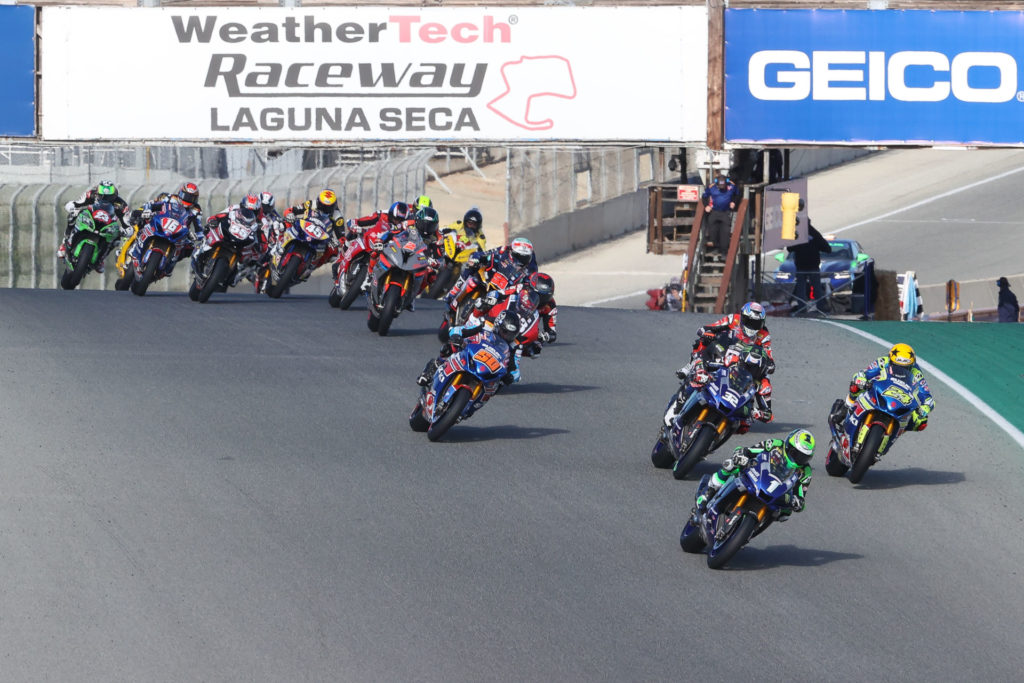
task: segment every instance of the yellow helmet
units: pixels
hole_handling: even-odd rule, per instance
[[[317,201],[317,206],[318,210],[328,213],[332,212],[337,205],[337,198],[335,193],[330,190],[324,190],[319,195]]]
[[[916,356],[912,347],[904,343],[897,343],[890,349],[889,356],[890,361],[895,365],[906,367],[913,365],[916,361]]]

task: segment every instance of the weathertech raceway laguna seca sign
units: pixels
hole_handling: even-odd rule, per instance
[[[51,140],[133,139],[146,140],[481,140],[504,141],[590,140],[691,142],[706,139],[707,20],[704,6],[615,8],[533,7],[388,8],[384,7],[252,8],[117,8],[45,7],[42,12],[41,53],[41,136]]]

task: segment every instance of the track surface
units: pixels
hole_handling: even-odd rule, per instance
[[[583,309],[563,310],[559,343],[525,365],[523,383],[502,394],[438,445],[409,430],[406,419],[416,393],[413,379],[437,346],[433,333],[440,314],[430,303],[397,319],[392,337],[382,339],[366,331],[363,311],[331,311],[323,299],[216,295],[205,307],[176,295],[0,290],[3,362],[0,509],[0,652],[5,678],[16,680],[420,680],[429,681],[588,680],[1012,680],[1020,677],[1024,562],[1021,452],[972,408],[941,385],[933,387],[938,407],[928,431],[907,437],[856,487],[825,475],[820,451],[806,511],[757,538],[721,573],[679,550],[678,536],[696,486],[651,467],[648,452],[684,348],[705,316]],[[775,379],[777,422],[757,438],[809,424],[824,442],[824,416],[852,373],[880,350],[869,342],[824,324],[772,320],[779,370]]]

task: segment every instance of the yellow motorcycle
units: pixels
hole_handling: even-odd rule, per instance
[[[449,291],[460,276],[465,264],[473,254],[486,251],[486,239],[481,235],[474,239],[470,239],[460,230],[447,228],[442,231],[442,262],[427,285],[424,296],[428,298],[439,298]]]

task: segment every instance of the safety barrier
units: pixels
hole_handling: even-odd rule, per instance
[[[433,148],[417,150],[404,157],[356,165],[331,167],[298,173],[209,180],[200,180],[200,202],[208,215],[238,201],[247,193],[268,190],[274,193],[280,210],[315,196],[324,188],[333,189],[337,194],[342,213],[347,216],[364,215],[398,198],[412,198],[421,193],[426,182],[427,162],[436,154]],[[88,187],[83,183],[0,184],[0,287],[57,288],[64,264],[57,263],[56,254],[66,226],[65,203],[78,197]],[[131,207],[136,207],[163,191],[175,191],[177,184],[148,182],[119,185],[119,192]],[[96,289],[112,288],[116,274],[110,258],[107,273],[85,279],[82,287]],[[167,279],[156,288],[183,290],[187,288],[188,265],[176,269],[172,278]]]

